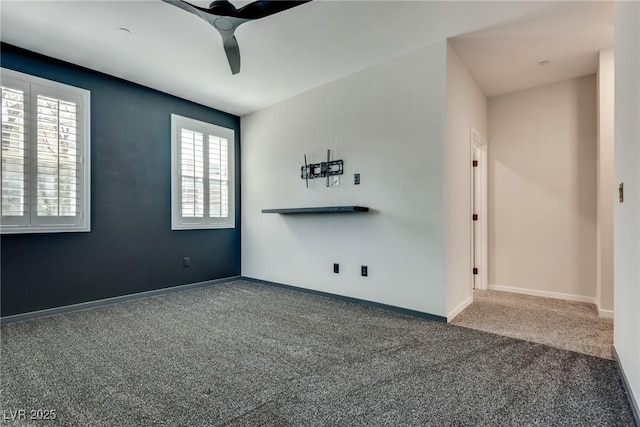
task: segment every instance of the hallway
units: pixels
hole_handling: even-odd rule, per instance
[[[612,359],[611,347],[613,343],[613,320],[599,317],[595,305],[591,304],[489,290],[483,291],[475,290],[473,303],[452,321],[451,324],[543,344],[563,349],[608,359]]]

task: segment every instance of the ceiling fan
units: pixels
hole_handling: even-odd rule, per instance
[[[182,0],[161,0],[167,3],[171,4],[195,15],[206,21],[214,27],[222,36],[224,49],[233,75],[240,72],[240,53],[238,43],[234,34],[236,29],[243,23],[269,16],[311,1],[312,0],[294,1],[271,1],[261,0],[250,3],[238,9],[227,0],[217,0],[212,2],[208,8],[199,7]]]

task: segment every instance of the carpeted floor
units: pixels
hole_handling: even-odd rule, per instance
[[[2,408],[5,414],[17,410],[55,409],[57,420],[32,425],[113,426],[173,425],[179,426],[633,426],[633,419],[615,365],[612,361],[529,342],[412,317],[304,293],[245,282],[236,282],[218,286],[184,291],[116,305],[2,326]],[[5,420],[6,425],[30,424]]]
[[[613,343],[613,320],[599,317],[596,306],[592,304],[532,296],[513,293],[488,290],[475,290],[474,295],[474,302],[451,322],[452,324],[543,344],[604,358],[612,359],[611,347]]]

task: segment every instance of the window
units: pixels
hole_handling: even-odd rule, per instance
[[[235,134],[233,130],[172,114],[172,230],[216,228],[235,228],[234,199],[234,150]]]
[[[90,231],[90,91],[1,68],[2,111],[1,174],[0,232],[5,233],[74,232]]]

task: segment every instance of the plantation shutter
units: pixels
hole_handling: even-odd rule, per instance
[[[89,186],[89,168],[85,158],[89,148],[88,134],[89,130],[89,91],[2,69],[2,181],[1,224],[3,233],[47,232],[64,231],[89,231]]]
[[[183,128],[180,128],[180,141],[181,139],[180,152],[181,186],[181,215],[185,218],[200,218],[204,217],[205,198],[204,185],[204,137],[203,133]]]
[[[233,193],[230,191],[233,173],[232,164],[233,159],[232,144],[234,136],[233,130],[172,114],[172,229],[214,228],[231,228],[235,226],[235,219],[233,215]]]
[[[2,198],[0,208],[3,224],[14,225],[28,225],[30,217],[29,200],[29,127],[28,128],[30,110],[29,105],[30,96],[29,85],[11,78],[3,78],[2,85],[2,111],[1,115],[2,127],[1,176]]]
[[[32,224],[80,224],[83,216],[82,208],[83,182],[83,156],[81,140],[83,132],[81,118],[83,114],[82,97],[36,85],[32,85],[32,99],[34,103],[35,147],[35,170],[32,174],[35,178],[35,212],[32,212]]]
[[[228,165],[229,156],[228,155],[228,140],[214,135],[209,135],[209,216],[212,218],[227,218],[229,214]]]

